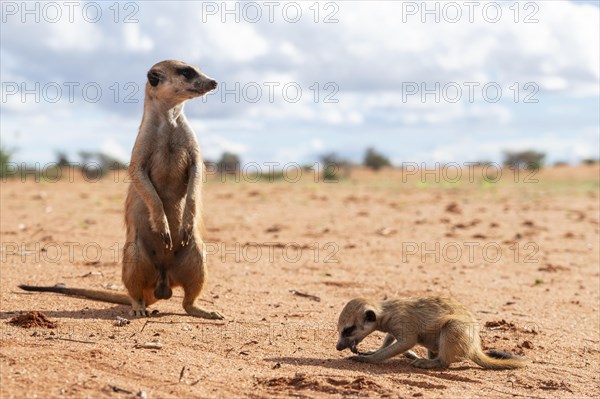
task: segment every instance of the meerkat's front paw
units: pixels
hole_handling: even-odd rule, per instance
[[[358,354],[356,355],[363,356],[367,356],[372,355],[377,351],[373,351],[363,352],[358,351],[354,353]]]
[[[173,246],[168,221],[166,216],[163,212],[163,215],[155,220],[151,221],[151,226],[153,231],[158,232],[164,244],[166,249],[171,250],[173,249]]]
[[[182,238],[181,245],[183,246],[187,246],[193,239],[193,226],[191,225],[185,225],[182,230],[181,236]]]

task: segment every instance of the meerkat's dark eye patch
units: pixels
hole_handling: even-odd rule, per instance
[[[195,78],[199,76],[198,72],[193,68],[191,67],[184,67],[177,70],[177,73],[183,76],[188,80]]]
[[[353,326],[345,328],[342,332],[342,336],[345,337],[350,337],[356,329],[356,327],[354,326]]]
[[[164,79],[164,77],[163,73],[157,70],[153,69],[152,69],[148,72],[147,76],[148,80],[151,85],[152,86],[156,86],[158,85],[160,81]]]

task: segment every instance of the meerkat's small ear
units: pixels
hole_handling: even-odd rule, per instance
[[[375,322],[376,320],[376,315],[374,311],[372,310],[367,310],[365,313],[365,321],[368,322]]]
[[[160,72],[154,69],[152,69],[148,72],[147,77],[149,82],[153,87],[157,86],[160,81],[164,78],[164,75]]]

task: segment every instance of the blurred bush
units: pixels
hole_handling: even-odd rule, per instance
[[[390,167],[391,163],[387,157],[382,154],[377,152],[373,147],[367,149],[365,155],[363,163],[364,166],[373,170],[377,171],[384,167]]]
[[[322,165],[322,176],[324,181],[334,182],[339,180],[350,176],[352,164],[349,160],[341,158],[340,156],[333,152],[331,153],[325,154],[320,157],[320,162]]]
[[[7,165],[10,161],[13,152],[3,147],[0,147],[0,177],[5,177],[7,174]]]
[[[217,163],[217,169],[220,173],[231,174],[237,174],[240,169],[240,160],[239,156],[233,153],[229,152],[224,152],[221,157],[221,158]]]
[[[515,169],[522,169],[537,170],[543,167],[546,154],[544,153],[538,152],[531,150],[525,151],[505,151],[503,164],[508,167]]]

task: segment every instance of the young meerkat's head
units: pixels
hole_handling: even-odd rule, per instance
[[[171,104],[177,104],[190,99],[201,96],[217,88],[217,82],[211,78],[202,73],[198,67],[179,61],[169,60],[157,63],[147,73],[148,82],[146,88],[147,93],[151,100],[156,100]]]
[[[339,338],[336,347],[339,351],[350,348],[353,353],[358,353],[357,346],[364,338],[377,329],[377,320],[379,316],[379,308],[372,302],[363,298],[356,298],[347,303],[339,316],[337,330],[338,328]]]

